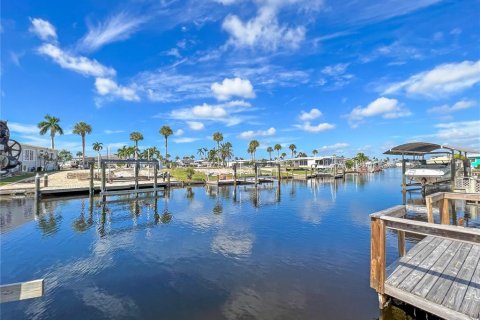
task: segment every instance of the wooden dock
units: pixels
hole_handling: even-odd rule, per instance
[[[371,239],[371,263],[370,286],[376,290],[379,295],[380,308],[384,307],[388,301],[392,297],[445,319],[480,319],[480,229],[462,227],[449,224],[448,211],[449,200],[456,200],[455,195],[461,200],[480,200],[480,194],[466,194],[438,193],[427,198],[427,208],[428,222],[405,219],[406,206],[398,206],[370,215],[372,232]],[[399,258],[390,266],[386,266],[386,229],[396,230],[398,241],[398,250]],[[405,247],[405,232],[426,236],[406,253]],[[438,202],[442,205],[439,211],[441,224],[433,224],[432,203]]]

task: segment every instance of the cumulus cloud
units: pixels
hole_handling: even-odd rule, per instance
[[[148,20],[144,17],[139,17],[125,11],[122,11],[117,14],[110,17],[105,21],[95,26],[88,26],[89,30],[87,34],[80,40],[79,47],[81,50],[90,51],[94,51],[107,44],[118,41],[128,39],[141,25]]]
[[[476,120],[472,121],[467,121],[444,123],[440,123],[435,126],[438,130],[433,136],[438,139],[442,142],[449,143],[460,143],[471,144],[476,146],[480,145],[480,120]]]
[[[102,96],[107,96],[107,95],[120,98],[124,100],[131,101],[139,101],[140,99],[136,93],[134,89],[127,87],[122,86],[117,84],[114,80],[106,78],[96,78],[95,85],[98,94]]]
[[[168,116],[173,119],[197,122],[200,120],[207,120],[211,121],[222,122],[229,126],[237,125],[243,121],[242,117],[236,114],[249,110],[250,104],[244,101],[238,100],[228,102],[214,105],[205,103],[189,108],[183,108],[172,110]],[[155,117],[163,117],[163,115],[158,115]],[[194,126],[199,124],[194,122]]]
[[[255,93],[253,87],[251,83],[248,79],[242,79],[237,77],[232,79],[226,78],[220,83],[216,82],[211,85],[211,89],[215,97],[219,100],[227,100],[234,96],[245,98],[255,98]]]
[[[173,135],[176,136],[182,136],[184,134],[184,130],[180,129],[179,129],[175,131]]]
[[[55,45],[48,43],[44,43],[38,50],[39,53],[49,57],[55,62],[63,68],[68,69],[87,76],[101,77],[114,76],[116,73],[113,68],[107,67],[94,60],[81,56],[75,56],[62,50],[62,49]]]
[[[466,109],[473,107],[477,105],[477,101],[471,100],[463,99],[450,106],[446,104],[428,109],[428,112],[431,113],[447,114]]]
[[[390,119],[403,117],[410,116],[411,112],[400,105],[398,100],[383,97],[379,97],[374,101],[364,108],[361,106],[355,107],[352,111],[348,116],[349,123],[353,127],[357,127],[360,121],[361,121],[365,118],[377,116],[381,116],[386,119]]]
[[[316,125],[312,125],[309,121],[306,122],[302,124],[296,125],[294,126],[296,127],[303,130],[307,132],[314,133],[318,133],[333,129],[335,126],[334,124],[326,123],[320,123]]]
[[[187,124],[191,130],[200,131],[198,130],[203,130],[205,127],[203,123],[198,121],[187,121]]]
[[[322,112],[318,109],[316,108],[312,108],[309,112],[301,111],[301,113],[299,117],[301,121],[308,121],[313,120],[319,118],[322,114]]]
[[[242,132],[239,136],[239,138],[246,139],[250,139],[256,137],[260,137],[271,136],[275,135],[276,131],[276,129],[272,127],[266,130],[261,130],[255,131],[251,130]]]
[[[175,138],[172,140],[176,143],[189,143],[194,142],[200,140],[200,138],[192,137],[182,137],[180,138]]]
[[[467,61],[445,64],[440,65],[431,70],[419,73],[412,76],[405,81],[391,84],[384,90],[384,94],[403,93],[434,98],[444,97],[461,92],[475,85],[480,82],[480,60],[476,61]]]
[[[280,24],[277,18],[278,12],[281,6],[289,2],[269,1],[265,1],[258,10],[257,15],[253,18],[245,22],[235,15],[229,15],[223,20],[222,28],[230,34],[229,43],[237,47],[259,47],[268,50],[275,51],[278,47],[291,48],[298,48],[300,44],[305,38],[306,29],[302,26],[294,27],[290,27]],[[300,1],[290,1],[291,3]]]
[[[35,19],[31,19],[31,26],[28,30],[33,33],[39,37],[40,39],[45,41],[52,40],[56,41],[57,40],[57,36],[55,27],[48,21],[38,18],[33,18]]]

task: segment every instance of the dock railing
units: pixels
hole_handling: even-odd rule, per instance
[[[450,201],[460,200],[471,201],[480,201],[480,193],[464,193],[442,192],[437,193],[426,196],[426,200],[427,216],[428,222],[434,223],[433,206],[436,205],[439,207],[440,217],[440,223],[446,225],[450,224],[450,212],[449,210],[451,202]]]
[[[431,236],[465,242],[475,244],[480,244],[480,229],[468,228],[443,224],[435,224],[428,222],[417,221],[404,218],[406,212],[406,208],[403,204],[370,215],[371,223],[371,260],[370,283],[371,288],[375,289],[379,295],[380,309],[386,305],[387,297],[385,294],[385,281],[387,280],[386,249],[386,229],[396,230],[398,237],[398,251],[400,258],[406,254],[405,243],[405,232],[427,236]],[[446,199],[451,199],[449,195],[434,195],[432,202]]]

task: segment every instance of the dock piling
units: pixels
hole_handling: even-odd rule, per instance
[[[35,201],[41,200],[40,199],[40,175],[37,173],[35,177]]]
[[[48,187],[48,175],[46,172],[43,177],[44,181],[44,187]]]
[[[93,196],[94,192],[94,162],[90,162],[90,173],[89,194],[91,196]]]
[[[136,191],[137,190],[139,186],[138,181],[139,170],[140,170],[138,162],[136,163],[135,164],[135,173],[134,171],[135,179],[135,183],[134,187]]]

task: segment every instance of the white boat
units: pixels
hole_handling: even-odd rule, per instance
[[[450,164],[427,164],[425,163],[406,170],[405,174],[408,179],[421,183],[423,185],[430,185],[436,183],[447,181],[451,180],[451,168]]]

